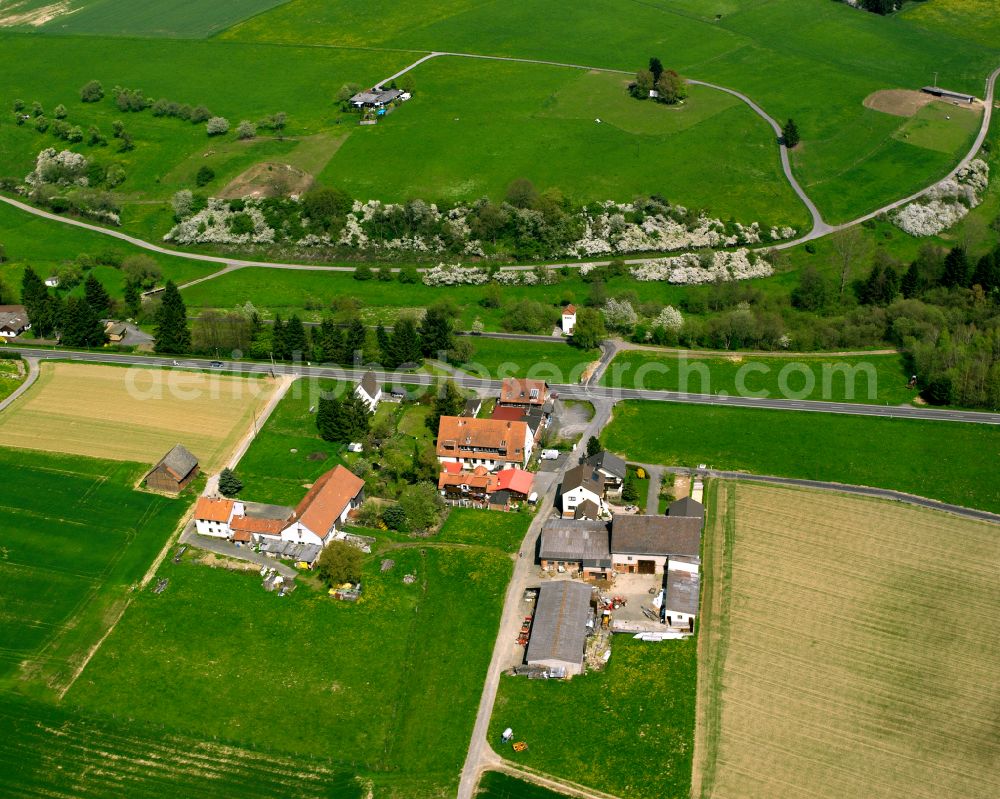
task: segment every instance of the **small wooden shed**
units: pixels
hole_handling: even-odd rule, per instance
[[[148,489],[178,494],[199,474],[199,466],[198,461],[182,444],[177,444],[161,459],[145,477],[145,482]]]

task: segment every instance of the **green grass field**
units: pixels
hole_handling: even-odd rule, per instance
[[[53,19],[40,27],[43,33],[90,34],[113,36],[198,38],[210,36],[239,22],[286,2],[286,0],[217,0],[211,3],[192,3],[187,0],[167,0],[151,4],[138,3],[127,0],[71,0],[66,12],[55,15]],[[30,0],[28,6],[52,6],[45,0]]]
[[[914,4],[906,13],[883,18],[823,0],[767,0],[750,4],[672,0],[638,5],[587,0],[572,4],[455,0],[448,3],[414,2],[402,8],[381,2],[363,12],[344,1],[299,0],[239,25],[222,35],[227,39],[297,43],[303,40],[346,46],[407,47],[535,58],[631,70],[643,65],[656,52],[685,74],[745,91],[779,121],[794,116],[802,132],[803,144],[794,156],[800,178],[831,221],[852,217],[943,176],[955,157],[897,140],[895,134],[905,121],[862,107],[863,98],[878,88],[920,88],[938,71],[941,83],[957,90],[981,93],[983,79],[998,63],[1000,39],[984,34],[991,22],[984,4],[947,0],[949,11],[939,11],[937,2]],[[962,15],[942,25],[957,5]],[[714,140],[721,145],[726,132],[719,131]]]
[[[993,511],[1000,511],[1000,491],[995,468],[1000,452],[1000,430],[997,426],[769,410],[701,407],[649,402],[619,402],[612,422],[603,432],[602,441],[609,449],[635,461],[691,466],[704,463],[714,468],[846,483],[894,489],[965,506]]]
[[[474,353],[471,362],[462,368],[475,375],[497,379],[509,376],[517,376],[544,379],[550,383],[578,383],[582,374],[589,364],[599,359],[601,353],[597,350],[583,350],[570,346],[560,339],[555,339],[550,343],[473,337]]]
[[[492,547],[505,552],[514,552],[520,546],[531,520],[531,516],[526,513],[505,513],[493,512],[487,515],[477,510],[461,508],[452,508],[443,526],[434,540],[444,543]]]
[[[638,799],[686,799],[690,790],[695,711],[696,641],[692,639],[655,643],[636,641],[626,635],[613,638],[611,659],[605,671],[576,677],[569,681],[535,681],[520,677],[502,676],[489,732],[491,743],[504,758],[537,770],[622,797]],[[528,751],[519,754],[499,743],[502,731],[509,726],[514,730],[514,741],[527,741]]]
[[[908,378],[899,355],[874,355],[846,358],[811,356],[770,357],[764,356],[707,356],[694,351],[684,354],[625,351],[615,357],[602,377],[601,384],[606,386],[687,392],[731,396],[765,396],[775,398],[854,402],[897,405],[911,402],[918,392],[906,388]]]
[[[517,176],[529,177],[539,188],[555,187],[578,202],[631,199],[635,195],[658,193],[687,207],[706,208],[715,216],[803,227],[808,218],[783,176],[770,129],[747,106],[718,91],[696,87],[684,107],[675,109],[634,100],[627,93],[628,76],[584,72],[557,67],[441,57],[419,67],[414,74],[419,90],[412,100],[376,126],[354,131],[321,175],[321,181],[346,187],[354,196],[393,200],[410,196],[451,202],[486,196],[501,198],[508,183]]]
[[[124,606],[133,585],[140,580],[177,525],[187,503],[133,490],[133,486],[148,467],[135,464],[47,454],[23,450],[0,449],[0,468],[17,478],[8,480],[0,504],[5,522],[0,538],[0,614],[5,628],[0,653],[0,687],[40,695],[65,689],[86,653]]]
[[[306,799],[362,799],[364,788],[349,771],[339,770],[324,760],[273,754],[258,747],[251,750],[230,743],[186,736],[154,726],[124,723],[120,717],[100,717],[3,694],[0,698],[0,733],[6,744],[0,751],[3,794],[10,796],[65,796],[105,799],[122,796],[123,786],[127,785],[127,795],[136,799],[159,799],[179,796],[188,799],[213,799],[224,796],[269,799],[277,795]]]
[[[26,365],[19,361],[9,360],[0,360],[0,401],[7,398],[11,394],[19,387],[25,378],[26,370]]]
[[[377,796],[436,797],[453,790],[466,749],[498,622],[504,587],[512,571],[510,556],[500,547],[426,543],[387,544],[366,560],[363,577],[364,595],[358,604],[339,603],[305,585],[283,598],[262,591],[257,575],[209,568],[186,559],[180,563],[166,562],[157,575],[171,580],[164,594],[142,593],[68,695],[66,700],[98,715],[114,712],[145,723],[162,724],[183,734],[238,742],[244,746],[324,758],[378,786]],[[380,561],[386,556],[396,561],[392,571],[381,572]],[[407,572],[418,576],[412,586],[402,583]],[[518,516],[504,517],[520,525]]]

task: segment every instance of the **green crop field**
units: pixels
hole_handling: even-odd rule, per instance
[[[911,402],[918,392],[907,388],[908,378],[900,355],[870,355],[846,358],[798,355],[783,357],[753,356],[711,356],[692,351],[684,354],[626,350],[615,357],[602,377],[601,384],[606,386],[662,390],[730,396],[747,396],[899,405]]]
[[[305,584],[283,599],[262,590],[258,575],[210,568],[190,560],[164,563],[157,576],[171,580],[165,593],[140,595],[70,692],[66,701],[97,714],[116,713],[144,723],[161,724],[182,734],[237,742],[244,746],[330,759],[336,768],[359,774],[379,787],[378,796],[437,797],[453,791],[463,761],[495,635],[505,585],[511,575],[511,559],[503,547],[427,542],[385,544],[364,563],[363,596],[357,604],[339,603]],[[391,571],[381,572],[380,561],[387,556],[396,562]],[[404,584],[403,575],[414,574],[417,582]],[[520,517],[510,515],[510,523],[523,526]]]
[[[535,681],[520,677],[502,676],[490,728],[490,741],[504,758],[534,769],[622,797],[638,799],[687,799],[690,790],[695,716],[696,639],[655,643],[636,641],[628,636],[614,637],[611,658],[605,671],[576,677],[569,681]],[[528,750],[521,754],[499,744],[501,733],[507,727],[514,729],[514,740],[528,742]]]
[[[565,799],[565,794],[557,793],[537,785],[523,781],[504,773],[490,771],[485,773],[480,780],[477,796],[481,799]]]
[[[132,488],[147,467],[136,464],[54,455],[21,450],[0,449],[0,468],[17,479],[8,480],[0,502],[4,523],[0,536],[0,615],[4,632],[0,653],[0,687],[40,694],[65,689],[88,650],[120,612],[134,583],[141,579],[174,530],[187,503],[137,491]]]
[[[124,784],[130,799],[161,799],[168,796],[201,799],[236,796],[251,799],[270,799],[278,795],[302,799],[361,799],[365,791],[352,774],[320,759],[274,754],[260,748],[249,749],[225,742],[187,736],[155,726],[124,723],[118,711],[111,717],[99,717],[6,695],[0,697],[0,735],[6,744],[0,750],[1,791],[8,796],[69,796],[90,799],[110,799],[121,797]]]
[[[612,422],[601,435],[606,447],[634,461],[692,466],[704,463],[714,468],[890,488],[961,505],[993,511],[1000,511],[1000,486],[996,478],[996,465],[1000,452],[1000,426],[866,417],[793,411],[708,407],[632,401],[617,404]]]

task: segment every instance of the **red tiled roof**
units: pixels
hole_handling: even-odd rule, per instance
[[[496,491],[496,478],[484,469],[473,472],[464,472],[453,474],[446,471],[440,474],[438,488],[443,489],[449,486],[456,486],[466,485],[473,489],[489,493]]]
[[[343,466],[338,466],[321,476],[312,486],[296,508],[295,519],[323,539],[351,501],[364,488],[364,481],[356,476]]]
[[[499,403],[524,403],[542,406],[545,402],[548,388],[545,381],[520,378],[504,378]],[[533,398],[532,391],[536,392]]]
[[[497,473],[498,487],[499,490],[510,490],[517,493],[526,495],[530,493],[533,483],[533,474],[524,470],[523,469],[504,469]]]
[[[522,421],[526,409],[519,407],[501,406],[497,405],[492,411],[491,418],[506,421]]]
[[[216,522],[229,522],[232,512],[234,503],[232,500],[220,498],[199,497],[196,505],[195,514],[195,519]]]
[[[452,474],[456,474],[460,473],[463,469],[463,465],[458,462],[446,462],[442,464],[442,466],[444,471]]]
[[[288,520],[240,516],[234,518],[231,523],[231,528],[235,533],[242,532],[248,535],[257,534],[278,535],[288,524]]]
[[[441,457],[474,458],[485,458],[493,460],[524,462],[524,446],[529,431],[525,422],[443,416],[440,419],[437,441],[437,455]]]
[[[569,303],[563,310],[563,314],[575,314],[576,310],[575,306]]]

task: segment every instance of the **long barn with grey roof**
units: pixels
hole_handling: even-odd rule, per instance
[[[541,568],[552,571],[561,568],[571,571],[579,571],[585,579],[605,579],[610,575],[611,563],[608,526],[606,521],[551,519],[542,527],[539,555]]]
[[[590,631],[587,624],[593,617],[591,606],[592,587],[587,584],[565,580],[544,583],[541,587],[526,654],[527,665],[551,668],[564,668],[568,676],[582,673],[586,640]]]

